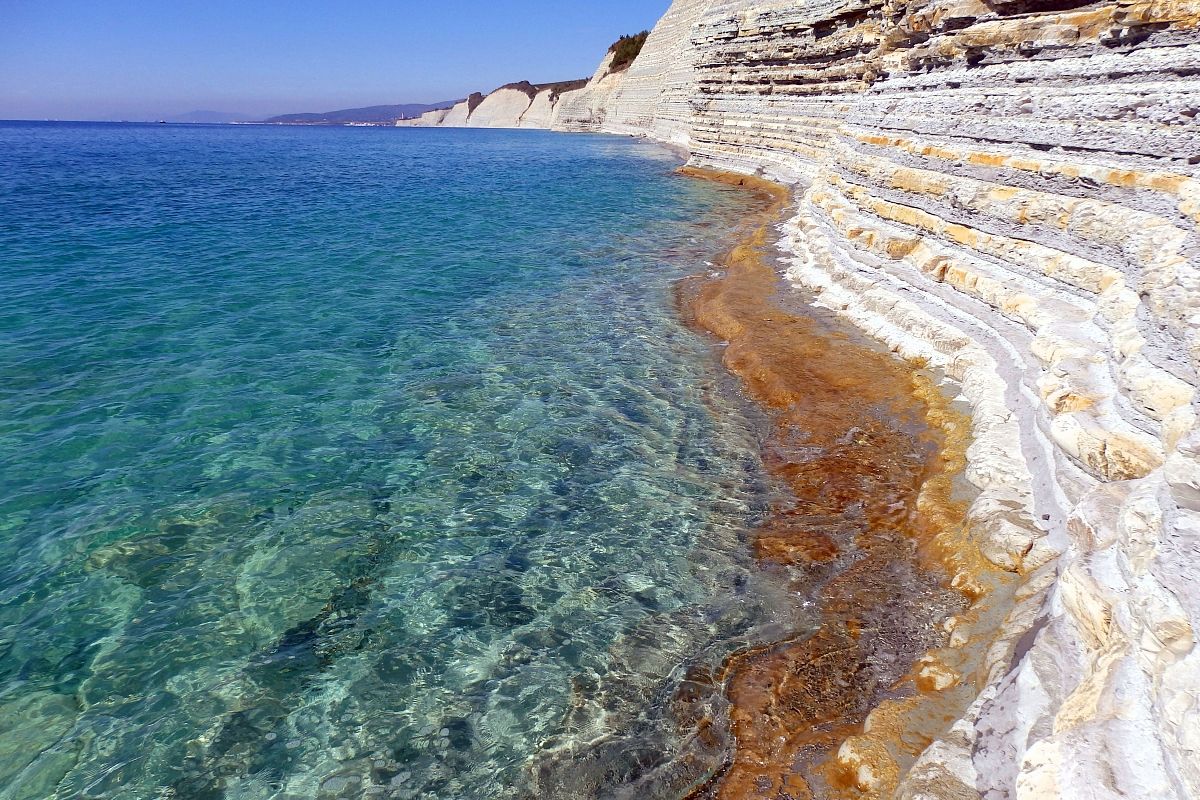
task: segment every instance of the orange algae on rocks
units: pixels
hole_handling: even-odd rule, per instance
[[[846,333],[779,294],[780,276],[763,260],[771,225],[788,201],[787,189],[755,177],[685,168],[683,174],[742,186],[762,197],[761,211],[749,221],[750,234],[726,256],[722,278],[692,280],[681,289],[681,305],[692,323],[727,343],[722,361],[770,413],[774,422],[763,452],[766,468],[790,489],[793,498],[754,533],[753,553],[765,564],[786,568],[795,592],[810,595],[821,614],[814,634],[732,655],[714,680],[722,683],[729,702],[731,746],[724,765],[689,796],[699,798],[889,797],[907,766],[974,696],[973,679],[994,615],[986,613],[988,594],[1001,595],[1006,580],[980,556],[965,530],[966,501],[955,496],[955,481],[965,467],[970,419],[953,407],[921,365],[904,361]],[[697,733],[706,735],[712,719],[690,720]],[[955,648],[947,645],[951,629],[959,631]]]

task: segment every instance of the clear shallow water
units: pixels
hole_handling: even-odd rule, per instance
[[[739,538],[766,503],[755,415],[711,357],[710,345],[675,320],[670,287],[722,247],[746,200],[738,191],[677,177],[668,153],[623,139],[524,132],[0,124],[0,798],[523,797],[536,762],[590,742],[628,739],[605,779],[622,782],[677,745],[661,709],[688,661],[718,658],[770,617],[754,604],[771,600]]]

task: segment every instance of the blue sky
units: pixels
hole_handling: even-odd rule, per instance
[[[651,27],[669,4],[668,0],[436,0],[429,2],[358,0],[325,3],[293,0],[0,0],[0,119],[139,119],[173,115],[199,109],[236,112],[255,116],[405,102],[438,102],[513,81],[547,82],[590,75],[609,44],[620,35]]]

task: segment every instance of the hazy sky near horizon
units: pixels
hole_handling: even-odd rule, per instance
[[[203,110],[239,113],[251,117],[382,104],[443,101],[515,81],[545,82],[590,76],[609,44],[620,35],[652,27],[670,0],[609,0],[603,3],[553,0],[438,0],[434,2],[350,0],[338,4],[293,0],[0,0],[0,119],[150,119]]]

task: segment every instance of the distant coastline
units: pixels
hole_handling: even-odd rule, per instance
[[[361,107],[314,113],[310,112],[285,114],[269,117],[260,121],[266,124],[310,125],[348,125],[352,126],[393,125],[400,119],[418,117],[425,113],[449,108],[464,100],[459,99],[427,104],[415,103]]]

